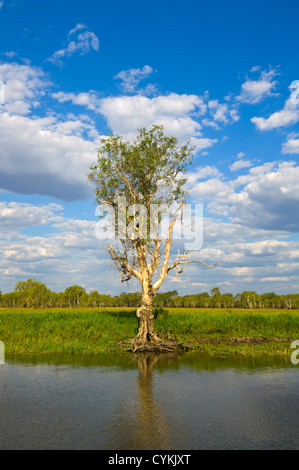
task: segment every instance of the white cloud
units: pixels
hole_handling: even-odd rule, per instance
[[[69,32],[68,38],[68,42],[67,47],[54,52],[52,56],[47,59],[55,65],[62,65],[63,61],[62,59],[70,57],[75,53],[79,53],[80,55],[84,55],[88,53],[92,49],[98,52],[99,48],[99,40],[95,33],[88,31],[83,32],[78,35],[77,40],[70,41],[70,35],[72,35],[82,28],[85,28],[85,25],[78,24],[74,29]]]
[[[202,125],[209,127],[211,127],[215,129],[215,130],[219,130],[220,129],[219,125],[215,122],[209,119],[206,119],[206,118],[201,121]]]
[[[69,31],[68,36],[68,37],[80,30],[85,29],[88,27],[82,23],[78,23],[74,28]]]
[[[254,80],[247,78],[245,82],[241,85],[241,91],[240,95],[236,97],[237,101],[244,103],[251,104],[255,104],[259,103],[268,96],[272,96],[277,95],[272,91],[276,89],[277,81],[273,81],[273,78],[277,75],[277,71],[271,68],[269,72],[263,71],[260,73],[260,77],[256,80]],[[255,67],[250,71],[254,72],[258,71],[259,67]]]
[[[60,205],[55,204],[41,205],[38,206],[30,204],[13,202],[0,202],[0,229],[1,233],[15,231],[26,227],[44,225],[48,224],[50,220],[57,211],[60,211],[64,208]]]
[[[202,99],[195,95],[180,95],[173,93],[166,95],[162,95],[152,98],[140,95],[129,96],[109,97],[101,99],[96,92],[90,91],[90,92],[77,94],[60,92],[53,93],[52,97],[62,103],[70,101],[74,104],[84,106],[104,116],[110,128],[113,132],[121,135],[130,140],[136,136],[137,129],[143,127],[147,128],[155,124],[163,125],[167,133],[171,134],[183,139],[189,137],[191,138],[191,144],[199,151],[212,146],[218,139],[206,138],[202,137],[200,132],[201,124],[194,118],[194,114],[201,115],[205,112],[206,106]]]
[[[114,294],[122,291],[123,287],[113,271],[105,268],[107,254],[93,233],[96,221],[69,219],[54,214],[61,209],[53,207],[53,215],[48,218],[52,228],[51,232],[42,236],[24,236],[20,239],[2,240],[0,251],[0,276],[2,275],[2,290],[12,290],[17,281],[30,277],[34,277],[51,288],[60,291],[69,285],[78,284],[88,288],[92,287],[102,292],[111,290]],[[217,268],[210,270],[195,266],[187,270],[179,282],[182,291],[190,292],[190,285],[209,291],[215,284],[215,275],[217,279],[217,285],[231,285],[230,291],[257,290],[256,285],[264,278],[263,287],[265,292],[274,280],[269,277],[269,269],[273,278],[286,277],[286,271],[290,280],[298,278],[299,243],[266,238],[270,236],[276,237],[279,233],[249,227],[244,231],[244,226],[206,217],[204,221],[204,245],[198,256],[207,262],[224,261]],[[26,207],[33,216],[33,222],[38,223],[47,218],[47,205],[41,211],[39,206]],[[22,228],[21,204],[15,203],[17,207],[15,220],[21,219],[18,227]],[[165,284],[164,290],[168,290],[172,282],[177,282],[176,277],[170,277]],[[198,175],[203,177],[205,173],[213,173],[213,169],[198,169]],[[128,286],[131,292],[139,287],[133,283]],[[199,282],[204,274],[204,282]],[[286,289],[291,290],[291,282]],[[59,231],[52,234],[53,228]],[[253,238],[252,242],[247,240]]]
[[[287,141],[283,144],[282,151],[283,154],[299,154],[299,133],[293,133],[289,135]]]
[[[125,93],[134,93],[139,82],[144,79],[148,77],[153,71],[153,67],[146,65],[141,69],[139,68],[135,69],[131,69],[119,72],[114,78],[121,80],[121,84],[122,88]]]
[[[151,99],[144,96],[130,96],[112,97],[104,98],[101,102],[100,111],[106,119],[109,126],[113,131],[129,138],[136,134],[136,130],[141,127],[149,127],[154,124],[159,124],[164,126],[166,132],[181,138],[190,137],[201,137],[200,133],[201,125],[193,118],[192,114],[196,112],[200,114],[206,109],[202,99],[196,95],[178,94],[172,93],[166,96],[162,95]],[[209,139],[205,141],[200,140],[196,142],[200,147],[208,146],[212,145]]]
[[[195,183],[196,181],[200,180],[205,179],[212,176],[214,177],[217,176],[221,176],[221,174],[219,170],[214,166],[210,166],[206,165],[208,166],[201,166],[195,169],[194,171],[187,173],[186,177],[188,178],[188,184],[191,185]]]
[[[240,118],[238,111],[236,107],[231,107],[226,103],[219,103],[218,99],[208,100],[208,109],[215,123],[229,124],[238,121]],[[211,125],[211,122],[207,120],[205,124]]]
[[[195,179],[191,193],[196,201],[202,201],[206,203],[210,212],[222,216],[229,216],[233,223],[245,226],[269,230],[277,230],[294,232],[299,230],[299,166],[294,162],[270,162],[261,166],[250,168],[249,173],[232,180],[228,180],[220,176],[214,177],[201,182]]]
[[[45,91],[50,84],[50,83],[43,71],[39,68],[33,67],[26,65],[22,65],[15,63],[9,64],[5,63],[0,65],[0,82],[4,82],[4,100],[2,100],[2,107],[0,101],[0,111],[6,111],[10,113],[25,115],[30,113],[32,109],[40,105],[40,99],[45,95]]]
[[[253,122],[259,130],[264,131],[270,130],[282,127],[286,127],[296,123],[299,121],[299,103],[294,98],[294,94],[298,93],[299,87],[299,80],[296,86],[296,90],[292,92],[290,97],[286,101],[283,109],[272,114],[267,118],[259,117],[255,117],[251,118],[251,122]]]
[[[4,4],[4,1],[1,0],[0,3],[0,10],[1,10]]]
[[[50,115],[44,118],[28,118],[29,113],[38,106],[45,96],[51,84],[41,69],[27,65],[13,64],[0,64],[0,81],[5,83],[3,99],[0,104],[0,190],[6,190],[26,194],[41,194],[69,200],[88,197],[92,191],[87,185],[86,175],[89,167],[96,157],[96,145],[95,141],[99,141],[99,136],[92,120],[84,115],[75,116],[71,115],[62,116]],[[83,94],[77,98],[86,104]]]
[[[259,130],[264,131],[270,130],[281,127],[286,127],[295,123],[299,120],[299,114],[297,110],[284,108],[283,110],[274,113],[266,119],[265,118],[257,117],[252,118],[251,120],[256,126]]]
[[[150,98],[146,96],[145,89],[140,93],[130,96],[112,96],[105,98],[100,98],[99,94],[93,91],[78,94],[61,92],[53,93],[52,97],[62,102],[70,101],[74,104],[85,106],[89,109],[104,115],[111,130],[124,136],[129,139],[136,135],[136,130],[141,127],[149,127],[154,124],[160,124],[164,126],[166,131],[180,138],[189,137],[193,138],[195,147],[200,151],[214,144],[218,139],[203,138],[200,131],[203,125],[213,127],[219,131],[219,123],[227,125],[239,120],[239,115],[235,106],[231,106],[226,103],[222,104],[215,100],[208,100],[208,105],[205,101],[208,97],[207,93],[205,98],[195,95],[170,93],[169,95],[160,95]],[[135,74],[124,84],[128,91],[135,91]],[[209,111],[212,120],[204,118],[201,125],[200,119]],[[151,92],[155,91],[150,83]],[[143,69],[135,69],[141,73]]]
[[[60,103],[64,103],[70,101],[76,105],[84,106],[88,109],[98,112],[100,112],[100,108],[101,102],[99,98],[97,93],[93,91],[87,92],[82,92],[76,95],[75,93],[68,93],[60,92],[52,93],[52,98],[57,99]]]
[[[12,58],[16,56],[17,54],[17,52],[13,51],[9,51],[5,52],[2,54],[9,58]]]
[[[20,116],[11,116],[7,113],[2,113],[0,117],[0,145],[1,151],[0,188],[14,192],[25,194],[38,194],[51,196],[66,200],[80,199],[88,197],[91,193],[86,176],[89,167],[96,157],[96,145],[94,141],[85,140],[82,136],[83,131],[90,131],[90,125],[82,121],[59,121],[54,117],[32,119]]]
[[[47,233],[43,236],[23,236],[20,240],[16,237],[6,241],[0,233],[1,240],[0,251],[0,275],[2,280],[1,288],[7,291],[13,290],[15,283],[29,277],[33,277],[47,284],[50,288],[60,291],[73,284],[78,284],[88,288],[92,286],[102,292],[107,292],[107,286],[115,284],[115,272],[103,268],[107,256],[102,245],[95,236],[94,226],[97,221],[77,220],[53,216],[48,218],[52,225],[51,233]],[[59,206],[51,205],[42,207],[38,206],[24,205],[24,209],[32,216],[32,223],[38,223],[48,219],[47,211],[52,212],[59,210]],[[19,224],[19,229],[27,222],[26,213],[22,219],[21,206],[15,203],[14,213],[15,226]],[[118,286],[121,292],[121,281]],[[55,224],[55,219],[60,219]],[[53,234],[53,228],[57,230]]]
[[[252,162],[248,160],[244,160],[241,158],[240,158],[231,165],[230,166],[230,170],[233,171],[237,171],[243,168],[247,168],[252,166]]]

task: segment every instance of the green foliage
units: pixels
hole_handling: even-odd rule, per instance
[[[35,308],[42,307],[48,302],[51,295],[51,291],[47,287],[46,285],[36,281],[35,279],[29,279],[26,281],[18,282],[15,287],[15,294],[12,299],[14,304],[20,305],[24,307],[31,307]]]
[[[179,145],[177,138],[164,135],[163,126],[154,125],[148,131],[144,128],[140,129],[136,139],[131,142],[124,141],[122,137],[111,135],[107,138],[101,140],[102,145],[98,150],[97,162],[90,167],[89,179],[95,186],[94,190],[96,202],[100,205],[105,204],[114,209],[115,219],[115,229],[119,229],[118,222],[121,218],[126,227],[134,228],[134,234],[137,238],[142,233],[141,239],[143,244],[151,244],[154,231],[158,228],[158,221],[162,218],[162,213],[176,201],[180,200],[187,195],[185,172],[192,160],[191,156],[193,148],[189,147],[189,142],[185,145]],[[157,210],[157,221],[153,222],[151,218],[151,209],[155,203]],[[134,246],[134,242],[125,237],[127,251]],[[123,198],[119,205],[119,197]],[[138,225],[141,220],[142,226]]]
[[[109,203],[116,207],[117,203],[117,197],[121,195],[125,196],[129,204],[144,204],[147,208],[150,203],[161,203],[169,205],[184,193],[183,187],[186,181],[182,174],[186,172],[187,165],[191,163],[191,154],[193,149],[189,148],[189,144],[180,146],[177,138],[166,136],[162,126],[152,126],[148,131],[144,128],[140,129],[137,137],[132,143],[124,141],[122,137],[111,135],[107,138],[101,140],[102,145],[98,150],[98,160],[90,169],[89,179],[96,185],[95,193],[98,204]]]
[[[83,307],[88,308],[92,307],[96,308],[111,307],[125,307],[136,308],[140,307],[142,298],[141,293],[137,292],[130,293],[124,292],[117,296],[112,296],[105,294],[100,294],[96,289],[87,294],[85,289],[76,285],[69,287],[63,292],[56,293],[52,291],[44,284],[32,279],[28,280],[17,283],[14,292],[0,295],[0,307],[5,308],[70,308]],[[211,290],[212,296],[205,292],[197,294],[191,294],[183,296],[179,296],[176,290],[156,294],[154,301],[154,308],[162,309],[167,308],[175,308],[194,309],[199,308],[228,309],[287,309],[291,310],[295,309],[299,309],[299,294],[276,295],[275,293],[267,293],[259,295],[255,292],[245,291],[241,294],[234,296],[230,293],[221,294],[219,289],[215,288]]]
[[[74,286],[68,287],[65,291],[65,295],[66,303],[67,301],[69,307],[75,306],[79,307],[80,305],[80,300],[83,295],[86,294],[86,290],[83,288],[77,285],[72,285]]]

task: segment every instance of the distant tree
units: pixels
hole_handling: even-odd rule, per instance
[[[219,287],[213,287],[215,288],[211,289],[211,293],[212,297],[219,297],[221,295],[221,291]]]
[[[269,293],[265,293],[261,295],[261,301],[263,304],[265,308],[282,308],[283,305],[283,301],[282,297],[278,295],[273,292]]]
[[[237,294],[236,299],[236,303],[238,307],[251,309],[256,308],[262,308],[263,304],[263,296],[258,295],[255,291],[245,291],[241,294]]]
[[[234,294],[229,293],[225,293],[221,295],[221,306],[224,308],[230,308],[234,307],[235,303],[235,299],[233,295]]]
[[[26,281],[22,281],[17,283],[15,287],[15,291],[17,294],[17,302],[25,307],[39,308],[46,307],[51,294],[50,291],[45,284],[39,282],[34,279],[27,279]]]
[[[221,291],[219,287],[214,287],[211,291],[211,297],[212,295],[211,302],[211,307],[216,308],[221,308]]]
[[[80,305],[80,300],[82,296],[86,293],[85,289],[77,285],[73,285],[65,289],[65,298],[69,307],[79,307]]]
[[[202,308],[206,308],[210,307],[211,302],[211,298],[208,292],[204,292],[197,295],[198,299],[198,306]]]
[[[299,294],[286,294],[288,295],[281,296],[281,298],[283,306],[284,307],[288,309],[292,309],[299,308]]]
[[[99,303],[99,294],[97,290],[92,290],[89,295],[89,305],[95,308],[96,307],[98,307]]]

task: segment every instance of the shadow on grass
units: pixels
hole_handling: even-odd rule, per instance
[[[103,314],[110,317],[114,319],[118,317],[119,317],[122,319],[128,319],[137,318],[136,315],[136,311],[138,310],[130,311],[120,310],[122,311],[99,311],[98,313],[99,315],[103,315]]]

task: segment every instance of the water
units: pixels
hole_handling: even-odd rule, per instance
[[[292,365],[289,359],[276,358],[259,360],[241,357],[227,358],[215,358],[196,353],[179,356],[173,355],[139,355],[135,357],[127,353],[96,356],[52,356],[47,358],[35,356],[16,356],[6,357],[6,364],[0,367],[0,449],[93,449],[128,450],[259,449],[299,449],[299,366]]]

